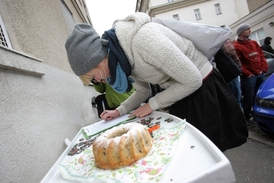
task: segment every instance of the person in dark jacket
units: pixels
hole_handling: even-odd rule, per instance
[[[274,54],[274,51],[272,47],[271,48],[271,44],[272,38],[270,37],[266,37],[264,41],[264,45],[260,48],[263,48],[261,49],[272,54]]]
[[[228,39],[222,47],[221,49],[232,59],[237,66],[241,69],[241,63],[239,58],[235,50],[233,42],[231,39]],[[228,82],[227,81],[228,86],[231,90],[237,101],[240,107],[242,106],[241,103],[241,96],[242,98],[240,83],[240,75],[235,78]]]

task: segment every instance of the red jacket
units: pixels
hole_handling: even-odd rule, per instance
[[[250,76],[251,74],[255,75],[255,76],[260,74],[262,72],[266,73],[268,69],[268,63],[267,63],[262,50],[258,43],[256,41],[252,40],[243,40],[237,39],[234,43],[235,50],[241,62],[242,68],[242,77],[246,78]]]

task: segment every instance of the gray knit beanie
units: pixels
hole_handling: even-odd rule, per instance
[[[242,24],[237,28],[237,35],[239,36],[241,33],[250,28],[250,25],[246,23]]]
[[[74,73],[78,76],[80,76],[87,73],[94,68],[106,57],[107,53],[107,41],[105,40],[101,40],[99,35],[96,31],[91,25],[85,24],[79,24],[74,27],[74,28],[73,32],[69,35],[66,41],[65,46],[67,52],[67,56],[71,67]]]

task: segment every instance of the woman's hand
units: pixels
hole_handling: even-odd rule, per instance
[[[152,113],[153,111],[150,106],[149,103],[147,103],[138,108],[129,115],[129,117],[133,117],[135,116],[139,118],[145,117],[146,116]]]
[[[120,116],[119,112],[116,110],[107,110],[103,111],[100,115],[101,119],[106,120],[104,121],[108,121]]]

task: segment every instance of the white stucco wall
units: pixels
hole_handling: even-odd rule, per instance
[[[246,0],[242,1],[244,0],[234,0],[234,1],[236,5],[236,10],[238,14],[239,18],[239,19],[247,15],[248,13],[249,15],[249,12],[248,5]]]
[[[238,20],[232,24],[230,26],[232,30],[233,36],[234,34],[235,39],[237,38],[236,31],[239,25],[243,23],[249,23],[251,26],[251,31],[253,32],[263,29],[264,33],[263,37],[264,36],[265,37],[269,36],[273,38],[274,36],[274,26],[270,26],[269,24],[270,22],[274,22],[274,1],[271,1],[267,3],[249,14]],[[273,41],[272,43],[272,48],[273,46]]]
[[[64,141],[67,137],[71,141],[81,128],[98,121],[97,112],[91,105],[91,98],[99,94],[91,86],[85,87],[80,80],[72,71],[69,65],[64,45],[67,37],[70,32],[66,23],[62,8],[62,1],[51,0],[43,1],[21,0],[0,0],[0,12],[2,19],[1,27],[8,31],[5,37],[9,38],[12,46],[8,48],[0,46],[0,132],[1,146],[0,151],[1,155],[0,162],[0,183],[35,183],[40,182],[55,162],[66,148]],[[72,1],[68,0],[64,0],[70,12],[75,23],[82,23],[86,20],[80,17],[87,16],[78,11]]]
[[[149,7],[161,5],[169,2],[167,1],[169,0],[150,0],[149,3]]]
[[[99,94],[90,86],[84,86],[78,77],[73,74],[48,65],[43,63],[16,53],[12,53],[0,47],[0,66],[5,60],[7,66],[9,62],[14,63],[19,62],[23,63],[22,67],[33,69],[33,73],[10,70],[17,65],[14,65],[8,69],[0,68],[0,137],[1,141],[0,176],[0,182],[6,183],[17,182],[36,183],[40,181],[65,149],[66,147],[64,142],[65,138],[71,139],[77,134],[81,127],[91,124],[98,121],[97,112],[91,105],[91,97]],[[41,76],[35,74],[35,70],[45,75]],[[24,63],[29,63],[29,67]]]
[[[234,0],[214,0],[212,1],[208,1],[180,8],[174,10],[170,10],[166,12],[160,13],[155,15],[155,17],[162,18],[173,18],[173,15],[178,14],[181,21],[186,21],[199,23],[206,24],[221,26],[225,25],[225,27],[229,27],[229,25],[237,20],[238,20],[238,16],[236,6],[234,2]],[[216,4],[219,3],[221,7],[222,14],[218,15],[216,15],[215,7],[214,5]],[[194,11],[195,9],[199,9],[201,14],[202,19],[198,21],[196,19]],[[156,1],[155,0],[152,2],[154,3]]]

